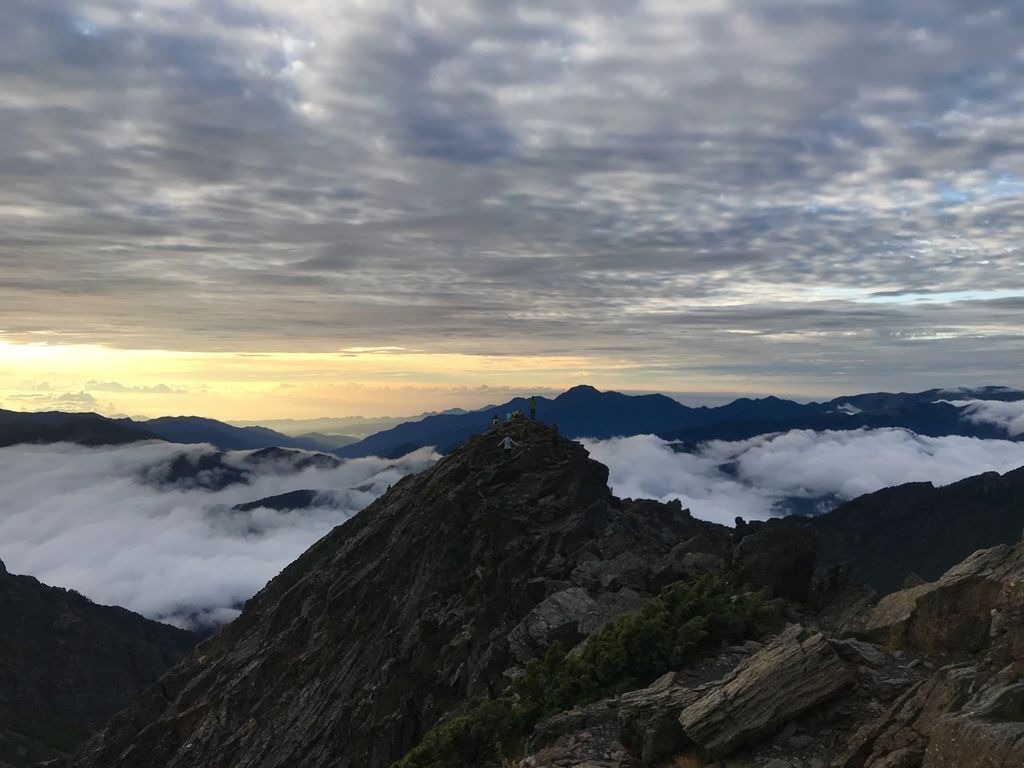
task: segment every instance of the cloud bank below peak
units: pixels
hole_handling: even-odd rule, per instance
[[[240,605],[325,533],[363,508],[405,474],[423,470],[437,458],[426,448],[394,462],[373,458],[348,461],[336,469],[312,467],[296,472],[292,461],[267,461],[254,465],[242,461],[246,453],[227,454],[223,463],[177,483],[165,482],[173,462],[182,457],[194,465],[212,453],[209,446],[186,446],[152,442],[112,448],[84,448],[67,444],[0,448],[0,483],[5,489],[5,501],[0,511],[0,557],[12,573],[26,573],[52,585],[74,588],[99,603],[120,605],[150,617],[185,627],[221,624],[236,616]],[[319,505],[290,512],[261,507],[242,512],[231,507],[297,489],[328,490]],[[249,483],[234,482],[221,489],[221,477],[234,467],[252,472]]]
[[[693,453],[677,452],[670,443],[650,435],[598,441],[583,440],[592,457],[610,467],[610,486],[619,497],[653,498],[665,501],[677,498],[699,518],[731,525],[736,516],[752,519],[764,519],[796,510],[822,512],[860,495],[903,483],[923,481],[944,485],[988,471],[1005,472],[1024,466],[1024,443],[953,436],[928,438],[900,428],[843,432],[798,430],[736,442],[710,441]]]

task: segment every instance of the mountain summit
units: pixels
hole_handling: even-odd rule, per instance
[[[483,768],[515,756],[527,768],[640,768],[674,755],[696,766],[739,753],[752,766],[802,765],[1012,768],[1024,752],[1020,664],[1024,662],[1024,549],[1003,545],[973,556],[929,585],[919,583],[881,599],[853,581],[841,564],[816,572],[816,528],[806,520],[777,520],[730,529],[693,519],[679,504],[615,498],[607,487],[608,470],[552,428],[534,421],[512,421],[472,436],[426,472],[404,478],[370,506],[320,540],[247,603],[241,616],[203,644],[112,721],[67,763],[74,768],[389,768]],[[906,745],[905,762],[887,762],[893,744]],[[940,750],[941,761],[920,762],[927,750]],[[937,668],[961,657],[967,666]],[[941,740],[956,731],[965,739]]]
[[[469,439],[454,453],[420,475],[404,478],[364,511],[323,538],[247,603],[241,616],[204,644],[131,708],[115,718],[72,764],[79,767],[225,766],[384,767],[401,757],[435,724],[473,698],[493,696],[509,684],[508,672],[547,648],[555,637],[570,646],[599,624],[632,609],[685,569],[699,567],[700,558],[672,548],[688,540],[704,554],[728,549],[729,529],[694,520],[677,504],[619,501],[607,489],[607,468],[589,459],[585,449],[536,421],[505,424]],[[548,623],[522,622],[542,604]],[[507,435],[517,444],[506,462],[500,443]]]

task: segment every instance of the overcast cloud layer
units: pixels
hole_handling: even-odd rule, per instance
[[[426,448],[395,462],[373,458],[352,460],[337,469],[288,473],[282,464],[264,463],[250,485],[235,484],[214,492],[191,487],[161,487],[156,481],[166,475],[167,462],[184,448],[161,442],[124,447],[88,449],[71,445],[19,446],[0,449],[0,557],[11,572],[30,574],[49,584],[76,589],[100,603],[122,605],[145,615],[185,626],[225,622],[237,615],[237,607],[330,529],[365,506],[405,473],[422,471],[437,458]],[[777,512],[781,502],[792,499],[840,501],[893,484],[926,479],[941,485],[991,469],[1002,472],[1024,465],[1024,443],[955,437],[923,438],[901,430],[889,429],[870,432],[795,432],[735,443],[711,442],[694,455],[679,453],[653,435],[585,443],[594,458],[610,466],[610,486],[619,497],[679,499],[698,517],[730,524],[736,515],[758,520]],[[300,488],[336,490],[334,504],[285,513],[263,508],[244,513],[230,511],[233,505]],[[206,445],[183,449],[195,455],[210,449]],[[232,454],[238,466],[244,454]]]
[[[790,372],[794,376],[922,384],[1010,380],[1021,373],[1024,245],[1024,6],[1001,1],[653,0],[638,3],[349,0],[6,0],[0,34],[0,332],[17,341],[45,339],[186,350],[331,350],[354,345],[469,352],[592,355],[657,374]]]

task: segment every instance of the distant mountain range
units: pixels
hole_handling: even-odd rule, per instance
[[[569,437],[605,438],[651,433],[685,445],[713,439],[736,440],[793,429],[840,430],[899,426],[931,437],[951,434],[990,438],[1008,438],[1006,430],[995,424],[978,423],[964,417],[964,409],[941,401],[970,399],[1014,401],[1024,400],[1024,391],[995,387],[950,391],[935,389],[917,393],[869,393],[804,404],[773,397],[756,399],[742,398],[723,406],[691,408],[661,394],[631,396],[615,392],[602,392],[588,386],[577,386],[553,399],[538,398],[538,419],[557,424],[561,433]],[[463,414],[437,415],[393,427],[335,451],[338,455],[351,458],[372,455],[393,458],[425,445],[435,446],[442,453],[450,452],[469,436],[487,428],[494,415],[503,418],[508,411],[529,409],[526,398],[516,398],[506,403]]]
[[[143,422],[133,422],[130,418],[122,421],[155,434],[164,440],[177,443],[209,443],[221,450],[250,450],[274,447],[310,450],[321,450],[327,447],[316,440],[289,436],[264,427],[257,426],[237,427],[212,419],[190,416],[152,418]]]
[[[21,412],[0,410],[0,447],[22,443],[42,443],[71,442],[88,446],[124,444],[149,439],[159,439],[157,435],[134,423],[130,425],[91,413],[37,412]]]
[[[467,413],[464,409],[454,408],[439,412],[432,411],[413,416],[394,416],[372,417],[357,416],[337,417],[327,417],[308,419],[279,419],[230,421],[233,425],[242,427],[251,426],[263,426],[289,436],[306,437],[317,433],[331,437],[350,437],[355,441],[406,422],[417,421],[429,416]]]
[[[651,433],[675,443],[684,451],[706,440],[738,440],[796,429],[825,430],[895,427],[928,436],[960,435],[984,438],[1023,439],[1024,435],[1010,435],[1003,424],[975,419],[965,406],[953,404],[960,400],[1024,401],[1024,391],[998,387],[952,390],[934,389],[916,393],[870,393],[836,398],[826,402],[800,403],[775,397],[741,398],[721,407],[690,407],[661,394],[629,395],[579,385],[554,398],[538,397],[538,420],[556,424],[566,437],[599,439]],[[486,430],[493,418],[515,410],[529,411],[526,397],[472,411],[457,409],[395,424],[393,419],[274,421],[273,425],[289,424],[288,430],[307,428],[314,423],[327,430],[344,422],[362,428],[372,421],[390,426],[358,441],[355,436],[314,430],[291,435],[262,426],[239,426],[191,415],[137,421],[129,418],[110,419],[94,414],[0,412],[0,446],[26,442],[74,442],[86,445],[118,444],[147,439],[161,439],[178,443],[208,443],[220,450],[256,450],[271,447],[330,452],[347,459],[373,455],[394,459],[424,446],[434,446],[443,454],[451,451],[471,435]]]
[[[253,450],[275,447],[315,451],[332,450],[347,442],[343,439],[338,441],[319,438],[328,436],[291,437],[263,427],[237,427],[216,420],[194,416],[164,417],[143,421],[126,418],[111,419],[92,413],[40,412],[19,412],[0,409],[0,447],[14,444],[70,442],[88,446],[115,445],[155,439],[184,444],[210,443],[220,450]]]

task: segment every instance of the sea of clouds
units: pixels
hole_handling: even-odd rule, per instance
[[[234,483],[220,490],[208,490],[188,479],[172,485],[161,481],[170,462],[183,452],[194,460],[212,448],[156,442],[94,449],[68,444],[0,448],[0,557],[12,573],[31,574],[45,583],[78,590],[98,603],[120,605],[152,618],[187,627],[209,627],[231,620],[245,601],[321,536],[362,509],[402,476],[424,470],[439,458],[431,449],[423,449],[398,460],[371,458],[351,460],[336,468],[309,468],[296,472],[290,460],[247,464],[245,451],[226,455],[226,464],[253,471],[249,484]],[[764,518],[793,508],[793,499],[807,501],[811,510],[895,484],[918,480],[944,484],[989,470],[1004,472],[1024,465],[1024,443],[959,437],[926,438],[900,429],[842,432],[795,431],[737,442],[712,441],[689,454],[652,435],[584,442],[593,457],[610,467],[610,484],[619,497],[678,499],[698,517],[728,524],[738,515],[748,519]],[[232,506],[297,489],[329,490],[320,506],[285,512],[262,508],[240,513]]]
[[[760,520],[793,509],[801,499],[821,513],[837,503],[889,486],[921,480],[943,485],[987,471],[1004,472],[1024,466],[1024,443],[956,436],[924,437],[903,429],[889,429],[815,432],[803,429],[736,442],[710,441],[692,453],[678,452],[672,444],[651,435],[597,441],[583,440],[592,457],[610,467],[610,487],[619,497],[652,498],[664,501],[677,498],[699,518],[732,525],[735,516]]]
[[[223,624],[238,614],[238,606],[324,534],[359,511],[405,474],[424,470],[438,458],[428,448],[394,461],[372,458],[351,460],[335,469],[311,468],[291,473],[282,462],[265,462],[256,467],[248,484],[233,484],[215,492],[195,486],[194,481],[166,486],[153,482],[182,451],[193,458],[213,450],[208,446],[187,446],[154,442],[115,447],[89,448],[69,444],[16,446],[0,449],[0,556],[10,572],[29,574],[48,584],[75,589],[98,603],[118,605],[179,626],[191,627]],[[296,489],[334,490],[327,505],[285,512],[264,508],[239,513],[230,507]],[[227,462],[252,471],[241,452],[227,455]]]

